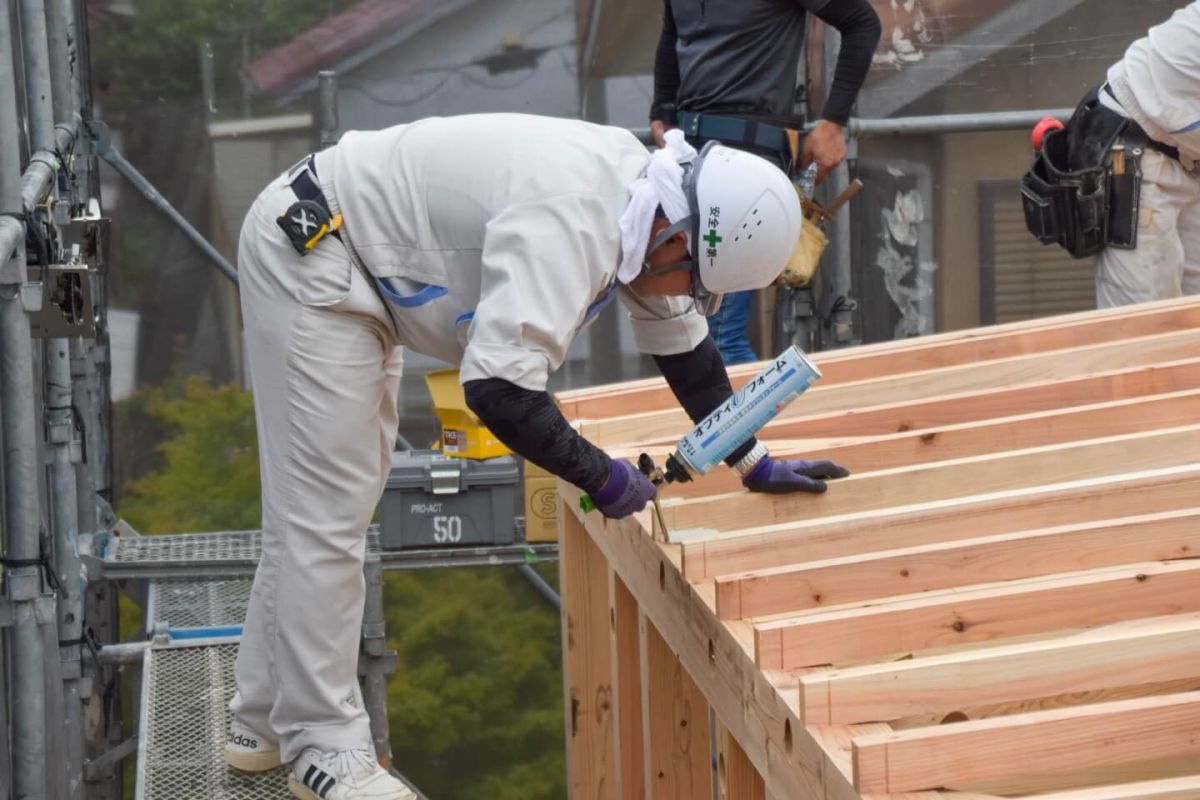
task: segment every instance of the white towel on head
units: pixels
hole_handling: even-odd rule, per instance
[[[674,223],[690,215],[690,208],[682,186],[684,172],[681,164],[693,161],[698,152],[687,143],[682,130],[674,129],[666,132],[665,146],[654,153],[645,175],[633,184],[629,203],[620,221],[622,256],[617,275],[619,282],[627,284],[640,274],[650,240],[650,232],[656,208],[661,205],[670,222]]]

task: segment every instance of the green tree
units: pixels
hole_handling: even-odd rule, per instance
[[[214,69],[219,98],[241,97],[242,72],[252,58],[313,26],[324,17],[351,5],[351,0],[139,0],[134,0],[130,15],[113,11],[101,15],[93,27],[92,44],[96,77],[106,103],[121,109],[142,110],[150,103],[168,103],[183,99],[199,102],[201,94],[200,53],[206,42],[214,47]]]
[[[149,416],[168,426],[169,437],[158,446],[162,466],[125,485],[119,511],[132,526],[146,533],[187,532],[254,528],[260,524],[260,494],[257,445],[251,394],[235,386],[213,388],[205,377],[187,378],[178,394],[167,389],[149,390],[144,405]]]
[[[481,568],[390,574],[384,587],[389,642],[399,654],[397,672],[388,682],[392,742],[396,765],[431,797],[482,798],[493,800],[550,800],[566,796],[558,614],[513,569]]]

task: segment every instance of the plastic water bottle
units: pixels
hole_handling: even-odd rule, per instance
[[[797,180],[796,185],[806,198],[811,200],[814,194],[817,176],[819,169],[815,161],[808,166]]]

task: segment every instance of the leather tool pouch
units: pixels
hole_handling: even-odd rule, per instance
[[[1141,178],[1138,164],[1142,143],[1127,142],[1123,170],[1114,173],[1112,149],[1125,132],[1128,121],[1100,105],[1095,89],[1084,99],[1064,129],[1050,131],[1044,137],[1033,166],[1021,181],[1022,202],[1028,229],[1044,244],[1058,244],[1076,258],[1094,255],[1108,246],[1131,248],[1135,246]]]

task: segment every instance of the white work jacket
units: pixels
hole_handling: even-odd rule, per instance
[[[346,133],[337,145],[317,155],[316,172],[332,208],[344,218],[343,238],[390,299],[402,342],[414,350],[461,366],[462,381],[498,377],[530,390],[543,391],[549,374],[563,363],[572,339],[615,294],[620,296],[630,313],[637,344],[644,353],[666,355],[691,351],[708,333],[690,298],[643,298],[615,282],[620,256],[619,220],[628,202],[630,185],[645,171],[650,155],[629,131],[571,120],[508,114],[428,119],[379,131]]]
[[[1177,147],[1185,167],[1191,168],[1200,157],[1200,2],[1191,2],[1130,46],[1123,59],[1109,69],[1108,80],[1115,96],[1124,110],[1156,141]]]

